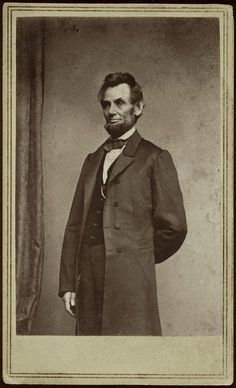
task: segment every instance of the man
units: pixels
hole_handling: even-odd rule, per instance
[[[114,73],[106,76],[98,95],[106,121],[105,128],[110,136],[96,151],[88,155],[84,163],[76,190],[65,232],[61,261],[59,296],[63,297],[65,307],[68,313],[76,318],[77,328],[76,334],[83,335],[161,335],[161,328],[158,310],[155,268],[155,264],[165,260],[177,251],[185,239],[187,228],[182,196],[175,167],[169,153],[141,137],[135,126],[142,113],[144,104],[142,90],[130,73]]]

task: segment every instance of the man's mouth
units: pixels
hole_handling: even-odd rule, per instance
[[[120,121],[119,119],[113,119],[109,120],[109,123],[116,123]]]

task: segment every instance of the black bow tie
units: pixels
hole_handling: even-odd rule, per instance
[[[121,149],[127,142],[127,140],[119,139],[108,139],[106,143],[105,142],[104,147],[105,151],[109,152],[113,149]]]

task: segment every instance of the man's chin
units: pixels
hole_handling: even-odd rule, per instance
[[[116,138],[121,136],[130,129],[130,128],[124,125],[125,124],[117,123],[106,123],[104,127],[108,133],[111,137]]]

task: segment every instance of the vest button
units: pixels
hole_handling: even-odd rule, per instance
[[[119,205],[119,203],[118,202],[114,202],[113,206],[116,207],[120,206]]]
[[[119,224],[115,224],[114,227],[114,229],[118,229],[116,230],[120,229],[120,225]]]
[[[121,253],[122,251],[122,249],[120,248],[118,248],[116,249],[118,253]]]

